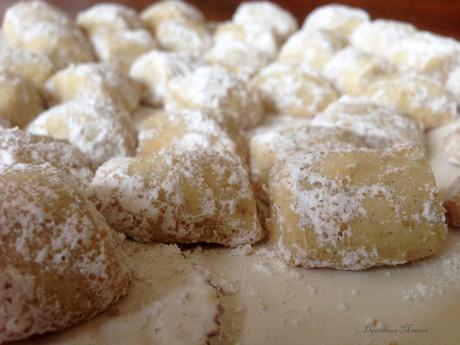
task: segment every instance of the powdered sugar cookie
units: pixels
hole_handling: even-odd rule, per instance
[[[39,113],[43,110],[43,102],[38,91],[33,84],[15,74],[8,72],[4,70],[0,70],[0,118],[5,119],[10,126],[17,126],[21,128],[25,126]]]
[[[274,164],[285,159],[293,154],[297,152],[314,152],[320,150],[328,150],[341,148],[346,149],[365,147],[365,143],[361,138],[354,135],[350,132],[335,128],[331,128],[313,127],[309,124],[299,124],[295,126],[283,123],[274,126],[258,127],[249,134],[249,138],[251,177],[257,195],[263,200],[267,200],[266,189],[266,185],[269,174]]]
[[[40,88],[54,71],[54,67],[50,59],[46,55],[33,53],[28,51],[11,47],[7,47],[0,44],[0,64],[1,68],[5,69],[12,73],[16,74],[32,83],[35,87]]]
[[[166,108],[171,110],[190,109],[200,110],[214,117],[219,123],[224,124],[232,123],[239,126],[244,129],[250,128],[256,125],[262,118],[264,114],[264,110],[257,93],[247,87],[244,82],[232,75],[223,68],[218,66],[204,66],[182,76],[177,76],[168,83],[167,91],[165,97]]]
[[[135,9],[124,5],[113,3],[98,3],[79,13],[76,20],[77,24],[86,32],[90,34],[101,30],[108,31],[122,31],[143,29],[144,25],[137,13]]]
[[[350,43],[355,47],[369,54],[377,55],[382,58],[386,57],[391,48],[392,47],[398,45],[400,41],[410,37],[416,33],[416,29],[412,24],[391,20],[380,19],[364,23],[356,28],[353,32],[350,38]]]
[[[248,44],[271,58],[275,57],[278,50],[278,41],[276,35],[273,30],[269,28],[265,25],[257,22],[241,24],[233,22],[224,22],[216,27],[213,38],[216,45],[224,42],[233,42],[235,41]]]
[[[363,98],[346,96],[342,96],[337,102],[332,103],[322,112],[317,115],[312,121],[312,126],[320,126],[334,128],[340,128],[351,132],[363,138],[368,146],[372,148],[383,148],[403,143],[411,142],[423,146],[424,142],[424,135],[418,123],[414,120],[400,114],[395,110],[378,104]]]
[[[246,162],[248,158],[248,150],[246,140],[237,130],[230,128],[225,128],[217,123],[213,118],[198,111],[188,111],[186,110],[174,112],[158,110],[152,112],[152,114],[143,121],[138,136],[139,141],[138,152],[138,156],[146,158],[162,150],[172,147],[180,147],[202,149],[210,149],[218,147],[223,150],[227,150],[240,156],[242,161]]]
[[[30,1],[21,1],[14,4],[13,6],[9,7],[5,14],[3,31],[5,35],[9,35],[18,36],[22,35],[21,30],[23,30],[27,27],[21,27],[21,25],[29,26],[33,24],[33,22],[46,22],[54,24],[64,28],[67,27],[73,27],[74,25],[70,17],[63,11],[57,7],[45,1],[37,0]]]
[[[303,117],[312,117],[318,112],[322,110],[330,103],[336,99],[337,95],[332,86],[326,81],[319,76],[297,65],[279,62],[275,62],[262,69],[251,81],[252,86],[259,94],[268,112],[279,113],[287,113],[291,115]]]
[[[143,10],[141,14],[141,18],[151,31],[155,33],[160,23],[172,20],[177,21],[204,22],[204,18],[202,13],[197,8],[190,4],[179,0],[162,0],[154,3]]]
[[[27,128],[30,133],[49,136],[59,139],[65,139],[80,149],[87,157],[92,167],[95,168],[112,157],[134,155],[137,143],[135,130],[129,114],[122,109],[110,102],[94,99],[76,99],[58,105],[40,114]]]
[[[401,146],[387,150],[368,150],[334,151],[295,155],[273,168],[269,183],[271,205],[270,232],[279,254],[288,264],[306,267],[329,267],[338,269],[359,270],[382,265],[396,265],[424,258],[437,252],[444,240],[447,232],[442,204],[434,179],[423,149],[417,146]]]
[[[168,82],[174,77],[183,75],[191,72],[204,64],[201,60],[194,55],[189,53],[184,53],[165,52],[154,50],[141,56],[135,61],[130,70],[130,76],[135,80],[143,84],[146,90],[143,99],[148,104],[156,106],[163,105]]]
[[[141,18],[154,35],[160,47],[165,50],[172,51],[178,51],[194,53],[204,52],[212,43],[212,35],[205,23],[203,16],[199,10],[193,6],[184,2],[175,0],[166,0],[154,4],[146,8],[141,14]]]
[[[49,57],[56,69],[62,68],[72,63],[79,63],[88,62],[93,60],[92,48],[86,38],[73,23],[67,15],[55,7],[43,1],[30,1],[25,2],[20,2],[8,8],[5,14],[2,27],[4,35],[10,45],[32,52],[43,54]]]
[[[99,31],[90,35],[90,39],[93,45],[97,57],[102,61],[127,74],[128,74],[131,66],[138,57],[148,52],[157,47],[157,45],[151,34],[147,31],[142,29],[137,30],[107,31]]]
[[[396,109],[401,113],[409,115],[418,121],[423,128],[428,129],[436,127],[451,121],[457,117],[457,106],[452,96],[444,89],[442,84],[435,80],[426,76],[408,73],[402,74],[392,74],[375,81],[369,85],[362,95],[368,97],[376,102]]]
[[[303,30],[316,29],[321,29],[331,31],[338,35],[342,35],[346,37],[350,36],[356,27],[369,21],[369,14],[365,11],[361,9],[353,7],[337,4],[331,4],[327,5],[321,6],[311,12],[306,18],[303,24]]]
[[[175,149],[163,151],[146,159],[132,158],[118,158],[108,161],[98,169],[91,186],[95,202],[99,209],[114,228],[139,241],[146,242],[191,243],[202,242],[215,243],[231,246],[256,242],[264,236],[257,218],[256,205],[246,170],[238,157],[228,151]]]
[[[16,128],[14,129],[0,129],[0,170],[6,167],[23,163],[28,164],[39,165],[47,163],[76,178],[84,189],[92,180],[93,173],[89,166],[89,162],[81,151],[76,147],[63,140],[59,140],[43,136],[32,135]]]
[[[451,132],[445,137],[444,142],[444,152],[449,162],[456,165],[460,165],[460,128],[457,128]]]
[[[322,71],[324,67],[334,54],[340,50],[346,45],[346,41],[334,33],[323,30],[310,29],[312,30],[302,30],[292,35],[282,47],[280,51],[278,59],[282,61],[303,64],[317,71]]]
[[[93,45],[96,54],[99,59],[126,73],[128,72],[131,65],[137,57],[147,52],[156,47],[156,43],[153,37],[146,29],[143,23],[137,13],[134,9],[123,5],[111,3],[102,3],[95,5],[84,11],[79,13],[77,20],[78,25],[87,33]]]
[[[212,35],[204,23],[192,21],[170,20],[166,20],[159,23],[156,28],[155,37],[160,47],[165,50],[170,51],[180,51],[194,53],[202,53],[210,47],[212,43]]]
[[[48,81],[46,85],[46,91],[49,103],[54,104],[64,102],[73,99],[99,98],[103,100],[108,99],[127,110],[130,111],[138,106],[141,96],[141,87],[135,82],[128,77],[111,67],[104,64],[95,63],[90,64],[72,65],[54,74]]]
[[[266,54],[256,49],[252,46],[248,44],[235,41],[222,41],[216,43],[213,47],[204,54],[203,59],[210,64],[214,64],[219,65],[225,68],[229,71],[243,80],[247,80],[256,73],[268,63],[270,59]]]
[[[110,306],[127,293],[131,275],[127,259],[120,245],[120,238],[107,224],[102,216],[87,199],[72,180],[63,173],[52,167],[20,164],[0,171],[0,222],[2,230],[0,237],[2,245],[0,249],[0,303],[2,314],[0,321],[0,342],[22,339],[35,334],[61,330],[90,319]]]
[[[337,89],[344,93],[355,95],[359,94],[365,90],[370,83],[386,74],[393,69],[380,58],[366,54],[355,48],[349,47],[340,51],[331,58],[324,68],[324,75],[333,82]]]
[[[276,4],[268,1],[253,1],[249,2],[244,2],[239,5],[233,16],[233,22],[244,25],[251,25],[254,23],[258,23],[265,26],[269,29],[273,30],[281,42],[287,39],[289,35],[296,31],[298,27],[297,21],[293,15]]]
[[[450,72],[455,64],[459,63],[460,49],[458,43],[453,40],[427,32],[418,32],[392,45],[386,55],[388,60],[402,71],[413,71],[427,75],[442,82],[446,81]]]

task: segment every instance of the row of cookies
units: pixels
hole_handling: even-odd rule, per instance
[[[40,134],[51,135],[57,137],[62,136],[82,149],[89,157],[96,156],[91,161],[94,168],[110,158],[119,155],[130,155],[128,150],[123,151],[129,142],[133,143],[133,140],[118,140],[129,136],[121,135],[122,129],[126,130],[127,125],[122,126],[112,123],[114,119],[118,120],[122,119],[128,122],[128,116],[121,116],[119,110],[106,111],[110,105],[92,101],[85,101],[85,105],[89,105],[88,110],[81,111],[84,107],[82,101],[73,101],[73,103],[69,102],[52,109],[42,115],[29,126],[29,130],[34,133]],[[243,114],[247,116],[250,108],[254,113],[256,108],[256,102],[246,102],[246,99],[253,100],[257,98],[255,94],[249,96],[243,92],[242,94],[238,86],[241,82],[234,78],[223,70],[216,67],[203,66],[199,67],[188,74],[174,78],[173,80],[167,83],[167,90],[175,88],[169,85],[177,85],[178,100],[173,98],[174,102],[166,102],[166,109],[168,109],[168,104],[174,103],[173,109],[184,107],[187,108],[196,108],[200,110],[204,110],[217,118],[219,125],[227,127],[227,122],[238,123],[241,127],[246,128],[254,126],[260,118],[262,111],[258,111],[255,119],[247,124],[242,121],[246,118],[237,118]],[[119,91],[127,89],[127,87],[111,74],[107,72],[107,67],[98,69],[93,65],[91,70],[85,65],[75,67],[72,66],[60,72],[47,83],[52,86],[47,88],[50,92],[58,95],[55,98],[63,100],[76,97],[78,99],[85,96],[87,89],[93,95],[98,93],[97,89],[102,87],[103,91],[105,84],[110,85],[106,88],[110,92],[102,92],[101,96],[106,97],[110,96],[115,101],[120,101],[124,98],[116,93],[117,88],[115,88],[115,94],[111,94],[110,84],[114,79]],[[125,192],[120,192],[121,187],[114,191],[119,196],[112,196],[109,201],[113,204],[106,212],[108,214],[107,219],[114,218],[113,224],[118,223],[117,214],[112,210],[116,209],[120,210],[116,203],[121,203],[123,198],[130,197],[136,193],[133,189],[127,197]],[[417,129],[410,121],[403,118],[400,128],[404,129],[408,128],[408,132],[415,132],[411,135],[415,138],[418,136]],[[203,145],[208,146],[219,139],[210,140],[207,134],[204,141],[202,136],[195,136],[192,141],[198,145]],[[340,124],[336,124],[337,120],[332,119],[318,124],[323,125],[329,121],[331,127],[340,127]],[[292,70],[291,75],[297,78],[299,67],[288,65]],[[108,131],[111,140],[100,143],[95,139],[106,136]],[[139,220],[127,226],[127,230],[119,229],[129,233],[129,227],[138,227]],[[284,78],[289,73],[282,69],[277,75],[280,78]],[[107,185],[111,185],[110,176],[104,173],[105,178],[103,182]],[[106,112],[110,113],[107,117],[107,123],[101,120],[101,114]],[[144,215],[146,211],[141,208],[136,210],[139,214]],[[108,146],[111,150],[120,149],[105,155]],[[97,86],[94,91],[90,86],[94,80]],[[93,115],[84,116],[82,121],[80,113],[88,113]],[[195,114],[189,118],[193,118],[192,124],[199,117]],[[300,136],[309,137],[307,133],[300,131]],[[280,109],[290,110],[287,105],[280,106]],[[109,160],[105,165],[112,166],[112,170],[116,170]],[[171,227],[176,230],[182,227],[172,224]],[[150,218],[141,216],[141,223]],[[321,108],[310,110],[312,115]],[[138,176],[130,176],[134,181],[138,180]],[[262,151],[262,158],[266,159],[267,155]],[[137,219],[132,214],[127,217],[131,219]],[[165,147],[157,147],[153,146],[155,151]],[[205,207],[203,203],[199,211],[205,213],[202,209]],[[94,124],[99,127],[91,128],[89,124]],[[374,128],[380,127],[378,122],[374,124]],[[306,109],[306,105],[302,105],[298,108]],[[192,127],[189,132],[196,134]],[[153,226],[150,224],[146,224],[147,229]],[[191,141],[186,141],[189,149]],[[104,154],[101,158],[97,156],[102,152]],[[260,233],[253,238],[261,238]],[[168,241],[179,240],[170,238]],[[96,83],[102,79],[102,84]],[[267,87],[268,92],[274,92]],[[233,116],[232,121],[226,121]],[[373,117],[378,120],[381,116]],[[285,97],[279,98],[283,102]],[[369,123],[369,119],[362,122]],[[370,112],[365,110],[360,113]],[[313,95],[318,92],[310,92]],[[74,117],[72,113],[78,114]],[[114,129],[112,132],[107,129]],[[113,145],[114,142],[120,145]],[[64,85],[60,89],[59,85]],[[253,169],[256,164],[252,164]],[[264,175],[269,175],[267,171]],[[253,213],[251,219],[254,220]],[[147,235],[146,240],[150,240]],[[313,103],[317,102],[314,98]],[[187,93],[190,94],[187,99]],[[155,133],[155,139],[158,139]],[[267,98],[271,97],[270,93]],[[228,106],[228,110],[224,107]],[[358,110],[358,118],[360,114]],[[254,153],[251,157],[255,157]],[[196,87],[189,87],[192,85]]]
[[[92,316],[125,293],[130,273],[114,232],[108,226],[138,241],[177,243],[211,242],[231,246],[257,242],[264,236],[248,171],[260,164],[264,174],[257,189],[270,205],[269,232],[278,252],[288,263],[310,267],[325,266],[346,269],[362,269],[375,266],[400,264],[433,254],[439,247],[445,235],[443,212],[421,142],[421,129],[413,120],[368,99],[340,98],[332,85],[320,75],[295,64],[276,62],[249,82],[229,72],[230,67],[210,66],[188,52],[164,52],[155,50],[137,58],[129,57],[122,67],[91,63],[67,67],[57,72],[38,93],[55,106],[41,114],[27,126],[28,134],[17,130],[2,130],[2,142],[0,179],[6,192],[1,212],[1,223],[5,225],[6,252],[13,260],[4,263],[1,276],[6,298],[1,305],[7,312],[7,322],[0,325],[1,341],[63,328]],[[157,45],[172,50],[188,50],[173,46],[167,48],[168,38],[159,39],[160,32],[185,32],[211,32],[204,20],[184,3],[167,1],[146,10],[142,16],[151,19]],[[262,27],[270,26],[278,46],[297,28],[291,15],[268,3],[241,4],[231,24],[247,27],[256,22]],[[108,11],[108,24],[98,24],[105,16],[95,13],[96,22],[87,26],[92,42],[100,42],[100,60],[113,32],[116,41],[136,30],[137,17]],[[257,146],[250,136],[250,154],[240,130],[253,128],[264,116],[266,107],[272,112],[296,114],[297,119],[279,115],[266,119],[268,139]],[[79,271],[82,285],[88,278],[100,283],[95,289],[71,291],[69,295],[51,278],[57,275],[61,280],[72,279],[73,268]],[[38,17],[54,30],[75,31],[75,27],[55,14],[40,9],[31,17]],[[126,69],[135,79],[148,76],[146,93],[117,68]],[[50,274],[38,277],[26,269],[37,264],[48,267]],[[135,109],[143,96],[145,101],[165,109]],[[136,154],[135,116],[140,117],[137,157],[122,157]],[[29,301],[37,297],[38,292],[44,302],[38,306]],[[309,119],[325,108],[314,120],[323,127],[312,126]],[[102,29],[116,23],[121,23],[119,28],[111,30]],[[94,217],[96,231],[85,217]],[[34,6],[26,7],[22,13],[33,13]],[[52,136],[56,139],[35,136],[30,133]],[[94,296],[102,302],[96,304],[89,298]],[[175,44],[189,41],[173,38]],[[107,290],[102,299],[98,289]],[[94,241],[87,236],[108,239]],[[67,139],[73,147],[58,139]]]
[[[324,72],[338,89],[345,93],[361,95],[371,98],[377,102],[394,107],[399,111],[414,116],[427,128],[436,126],[452,119],[456,114],[455,104],[450,96],[434,81],[415,74],[400,74],[396,75],[388,70],[384,63],[352,48],[346,48],[336,52],[328,63],[329,67]],[[301,116],[311,116],[322,109],[335,98],[336,92],[331,85],[314,73],[299,67],[309,63],[302,58],[301,61],[287,61],[299,63],[294,65],[278,62],[263,69],[252,81],[251,86],[260,93],[263,102],[269,111],[278,112],[282,111]],[[211,59],[200,59],[191,55],[173,55],[155,50],[141,57],[131,69],[130,74],[148,89],[143,101],[156,106],[162,105],[167,81],[173,77],[189,72],[206,61],[219,64],[221,62]],[[321,32],[314,29],[305,29],[295,35],[307,33],[307,37],[302,36],[300,40],[310,48],[305,50],[321,56],[321,49],[316,49],[315,41],[329,44],[327,36],[334,35],[330,32]],[[115,18],[114,22],[125,22],[124,28],[135,19],[124,13],[125,8],[113,5],[106,10]],[[97,5],[95,9],[91,9],[82,13],[79,18],[90,17],[86,21],[80,20],[87,25],[86,29],[97,34],[104,29],[97,29],[98,25],[90,20],[92,11],[104,10],[103,5]],[[149,13],[155,13],[154,9],[161,14],[162,8],[178,7],[177,12],[186,11],[172,1],[153,6]],[[279,60],[283,61],[290,51],[295,54],[296,50],[305,51],[289,44],[289,40],[281,51]],[[177,87],[170,86],[172,96],[170,104],[177,105],[174,95],[174,88],[183,92],[185,87],[179,84]],[[227,45],[235,43],[237,39],[216,40],[217,45]],[[182,103],[193,103],[192,97],[198,98],[203,92],[198,95],[186,95]],[[250,74],[257,72],[268,60],[264,60],[253,69]],[[277,92],[273,92],[272,83],[278,84]],[[191,76],[182,83],[195,82]],[[238,62],[237,66],[248,66],[246,58],[243,64]],[[205,79],[200,74],[195,79]],[[251,46],[251,51],[260,51]],[[235,59],[226,59],[223,61],[235,61]],[[99,26],[105,25],[103,20]],[[118,32],[115,28],[110,32]],[[228,51],[222,56],[228,56]],[[235,22],[238,17],[235,13]],[[206,89],[209,83],[205,83]]]
[[[118,145],[113,145],[114,137],[123,139],[130,135],[120,135],[122,128],[126,129],[128,125],[113,124],[113,119],[123,120],[127,123],[128,116],[120,116],[120,111],[107,111],[108,105],[93,101],[89,102],[89,110],[84,112],[93,114],[93,121],[87,121],[91,116],[86,116],[83,120],[68,114],[81,112],[81,101],[71,103],[66,103],[43,114],[28,127],[32,133],[51,135],[57,137],[61,135],[75,144],[89,156],[96,155],[91,161],[95,168],[109,158],[119,155],[129,155],[129,149],[123,151],[128,145],[133,150],[132,140],[118,140]],[[185,75],[177,77],[167,84],[167,90],[172,89],[177,85],[179,99],[172,98],[173,102],[166,102],[166,110],[169,103],[173,109],[184,107],[190,109],[195,107],[201,110],[205,110],[217,117],[218,124],[227,127],[227,118],[234,117],[230,122],[237,123],[245,129],[254,126],[260,118],[261,111],[255,112],[257,102],[246,102],[247,99],[252,100],[257,98],[255,94],[251,95],[234,91],[240,89],[236,86],[239,81],[235,78],[233,83],[230,75],[225,73],[223,69],[215,67],[202,66]],[[98,93],[86,85],[91,85],[93,79],[102,80],[110,86],[112,79],[118,80],[112,76],[104,75],[107,70],[100,67],[99,71],[95,68],[84,70],[89,66],[82,65],[75,67],[71,67],[59,72],[50,80],[48,90],[58,94],[57,98],[63,100],[74,97],[82,98],[87,90],[92,94]],[[111,133],[112,142],[98,143],[95,138],[104,137],[110,128],[115,130]],[[291,75],[297,76],[299,68],[289,65],[288,71],[282,70],[277,75],[283,79],[289,72],[289,68],[293,69]],[[115,92],[112,96],[110,92],[100,94],[104,97],[109,96],[115,100],[120,101],[124,98]],[[250,117],[247,125],[242,121],[249,116],[245,109],[251,109],[255,113],[254,120]],[[107,146],[111,149],[120,149],[99,158],[96,154],[105,153]],[[107,117],[108,123],[102,122],[100,114],[105,111],[112,114]],[[89,131],[90,122],[101,126]],[[412,128],[408,120],[404,124],[404,118],[401,128],[405,127]],[[332,127],[340,127],[333,118],[330,122]],[[326,105],[327,101],[320,107],[309,112],[313,114]],[[118,81],[119,90],[123,90],[128,88]],[[270,99],[272,88],[267,87],[269,95],[265,98]],[[204,141],[194,138],[195,142],[201,145]],[[291,110],[285,105],[280,105],[280,109]],[[237,118],[245,112],[246,118]],[[64,88],[59,89],[59,84],[64,85]],[[280,101],[284,101],[287,97],[281,97]],[[305,109],[306,105],[302,104],[300,108]],[[319,92],[311,92],[312,96]],[[209,145],[212,140],[204,144]],[[79,79],[80,73],[84,76]],[[195,86],[202,85],[201,89]],[[196,87],[188,87],[192,84]],[[327,121],[319,124],[324,125]],[[263,158],[268,155],[262,154]],[[317,103],[314,98],[313,103]],[[374,128],[379,126],[374,124]],[[88,138],[85,134],[90,134]],[[67,93],[68,95],[59,96]],[[229,107],[228,111],[225,106]]]

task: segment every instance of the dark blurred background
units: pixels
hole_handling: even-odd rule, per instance
[[[460,0],[350,0],[348,1],[335,1],[335,3],[342,3],[363,8],[369,12],[373,18],[382,18],[393,19],[411,22],[419,28],[460,39]],[[237,6],[242,1],[232,0],[190,0],[189,2],[195,5],[203,11],[209,20],[222,20],[229,19]],[[301,21],[314,8],[332,2],[317,0],[281,0],[275,1],[295,15]],[[73,14],[94,4],[102,1],[90,0],[49,0],[53,3]],[[155,1],[149,0],[113,0],[110,2],[119,2],[134,7],[140,10]],[[0,15],[10,5],[18,0],[0,0]]]

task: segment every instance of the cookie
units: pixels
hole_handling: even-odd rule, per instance
[[[418,146],[403,145],[395,148],[381,150],[359,149],[296,154],[273,168],[269,181],[269,193],[271,204],[269,227],[272,241],[275,245],[278,255],[290,265],[306,267],[326,267],[349,270],[361,270],[378,266],[397,265],[427,257],[437,252],[445,239],[447,231],[442,204],[425,152]]]
[[[247,172],[242,162],[236,155],[227,151],[180,148],[162,151],[145,159],[135,158],[118,158],[108,161],[98,169],[90,187],[93,195],[92,199],[114,229],[124,232],[128,236],[140,242],[195,243],[203,242],[220,244],[233,247],[241,244],[258,242],[264,235],[257,218],[256,204]]]
[[[1,241],[0,254],[2,258],[0,262],[0,307],[2,314],[0,321],[0,342],[22,339],[37,334],[62,330],[90,319],[110,306],[127,293],[131,275],[127,258],[121,247],[121,237],[112,230],[101,215],[74,182],[63,173],[50,166],[20,164],[0,170],[0,189],[2,190],[0,206]]]

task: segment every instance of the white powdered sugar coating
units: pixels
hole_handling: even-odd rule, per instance
[[[355,47],[369,54],[372,54],[384,58],[393,46],[398,45],[400,41],[410,37],[416,33],[416,29],[412,24],[391,20],[380,19],[362,24],[355,29],[350,38],[350,43]]]
[[[460,128],[457,128],[449,133],[445,138],[444,141],[444,153],[448,161],[453,164],[458,165],[460,166]]]
[[[72,65],[58,72],[51,77],[46,84],[45,91],[51,103],[58,103],[72,99],[78,99],[99,98],[102,100],[109,100],[130,112],[139,105],[141,94],[141,90],[140,86],[124,74],[109,66],[101,63],[89,63],[87,64]]]
[[[166,109],[194,109],[201,110],[214,116],[220,123],[233,122],[243,128],[249,128],[255,126],[262,118],[264,114],[262,104],[256,92],[252,91],[245,83],[231,74],[222,67],[216,66],[204,66],[182,76],[178,76],[174,78],[168,83],[168,87],[165,98],[166,105]]]
[[[365,11],[359,8],[336,4],[332,4],[319,7],[312,11],[306,18],[303,24],[302,30],[308,30],[312,28],[326,30],[334,32],[339,35],[350,36],[355,28],[364,23],[369,22],[369,14]]]
[[[425,199],[411,214],[407,214],[409,199],[384,179],[396,172],[404,176],[410,165],[397,167],[390,164],[372,179],[364,179],[358,183],[352,182],[351,177],[330,177],[318,171],[325,156],[347,154],[347,150],[326,152],[320,151],[311,154],[297,153],[284,160],[279,171],[271,176],[270,190],[282,189],[286,191],[286,206],[281,205],[285,202],[276,198],[272,208],[272,226],[278,234],[277,246],[282,257],[295,265],[305,265],[309,267],[332,267],[345,269],[358,270],[378,265],[394,265],[403,263],[409,260],[404,255],[392,257],[380,257],[380,248],[384,251],[388,250],[385,243],[379,243],[378,239],[368,234],[361,247],[355,240],[361,236],[360,221],[366,222],[373,219],[379,227],[387,223],[391,227],[391,221],[377,219],[374,210],[369,207],[368,200],[379,200],[391,206],[392,218],[395,222],[420,224],[420,233],[416,236],[423,236],[422,241],[433,235],[443,237],[446,231],[445,221],[436,187],[428,182],[416,188],[428,194]],[[382,161],[397,155],[405,154],[409,163],[424,160],[424,151],[418,148],[404,145],[393,149],[376,151],[364,149],[354,150],[355,154],[377,154]],[[400,231],[408,231],[408,227],[401,227]],[[350,162],[350,170],[356,163]],[[336,255],[340,260],[340,264],[336,262]]]
[[[424,281],[419,281],[409,287],[407,286],[403,287],[401,291],[401,296],[403,300],[413,303],[422,303],[429,299],[438,298],[445,295],[451,291],[453,287],[460,281],[460,257],[454,249],[458,249],[458,244],[455,244],[455,247],[450,251],[442,255],[438,258],[439,262],[435,268],[427,265],[426,272],[423,277]]]
[[[243,80],[248,80],[269,62],[270,58],[264,53],[245,43],[236,41],[224,41],[216,42],[214,46],[203,55],[203,59],[210,64],[217,64],[227,69],[227,70]]]
[[[197,22],[174,20],[168,20],[160,22],[158,25],[155,32],[155,37],[161,48],[162,48],[168,51],[181,51],[195,53],[201,53],[208,49],[212,43],[212,36],[205,25],[201,22]]]
[[[323,246],[327,244],[336,246],[338,242],[352,236],[352,229],[348,227],[345,231],[341,229],[340,224],[349,224],[354,218],[364,218],[368,216],[368,211],[361,205],[364,198],[382,195],[387,199],[391,194],[383,184],[368,185],[344,188],[344,182],[328,178],[322,175],[305,169],[304,167],[315,163],[315,159],[320,159],[319,155],[308,156],[299,154],[294,158],[284,162],[288,176],[285,181],[279,181],[293,196],[289,206],[299,215],[298,226],[303,229],[310,228],[316,233],[317,246]],[[311,189],[305,189],[301,185],[310,185],[316,187]]]
[[[194,6],[184,1],[178,0],[163,0],[152,4],[143,10],[141,14],[141,18],[153,33],[155,32],[159,24],[164,21],[175,20],[198,22],[203,22],[204,20],[203,14]]]
[[[2,191],[0,213],[0,239],[2,243],[0,253],[4,259],[0,264],[0,302],[3,316],[0,321],[0,342],[24,338],[36,333],[43,333],[62,329],[92,317],[105,309],[127,292],[130,276],[127,258],[121,248],[121,238],[110,229],[105,221],[74,183],[74,180],[68,178],[57,170],[47,165],[37,166],[19,164],[0,171],[0,187]],[[67,300],[60,280],[72,280],[76,288],[76,294],[71,297],[82,301],[77,307]]]
[[[89,38],[92,44],[98,59],[128,74],[130,66],[140,56],[157,47],[157,44],[153,37],[147,30],[141,29],[135,30],[109,31],[100,31],[90,34]]]
[[[46,55],[38,54],[24,50],[11,47],[3,46],[0,42],[0,65],[2,69],[5,69],[20,76],[25,79],[28,80],[38,87],[42,86],[52,73],[54,68],[52,63]]]
[[[460,65],[454,69],[449,75],[447,80],[446,87],[451,94],[456,98],[457,104],[460,104]]]
[[[252,80],[252,85],[259,93],[267,108],[273,112],[282,113],[286,113],[298,116],[311,117],[326,107],[332,101],[336,99],[336,93],[330,84],[326,81],[322,79],[315,73],[306,68],[293,64],[281,62],[274,62],[261,70]]]
[[[375,56],[369,55],[353,47],[348,47],[336,53],[326,64],[323,72],[325,77],[334,83],[335,87],[343,93],[354,95],[358,94],[365,89],[371,82],[393,70],[384,60]]]
[[[312,126],[310,122],[301,123],[299,120],[297,123],[288,122],[286,123],[280,122],[259,127],[249,133],[249,142],[251,165],[251,177],[259,192],[259,196],[265,199],[265,193],[266,185],[270,171],[275,164],[285,159],[298,152],[313,152],[321,150],[344,149],[351,149],[365,147],[365,142],[360,138],[355,136],[349,132],[334,128],[316,127]]]
[[[273,30],[262,24],[257,22],[246,23],[244,25],[233,22],[226,22],[219,25],[216,30],[213,37],[215,44],[220,44],[221,42],[234,41],[240,42],[248,44],[259,51],[265,54],[270,58],[274,58],[278,50],[278,43],[277,38]]]
[[[147,242],[157,241],[173,243],[185,243],[208,242],[234,246],[257,241],[263,236],[257,218],[255,203],[246,170],[238,157],[228,151],[176,148],[164,151],[145,160],[129,158],[119,158],[108,161],[98,169],[91,185],[95,201],[99,209],[114,228],[137,240]]]
[[[86,158],[78,148],[68,143],[68,142],[30,134],[16,128],[14,129],[0,129],[0,170],[13,165],[24,163],[38,165],[47,163],[73,176],[85,187],[88,185],[93,177],[93,173]]]
[[[52,23],[60,26],[61,27],[73,27],[72,21],[68,15],[57,7],[45,1],[33,0],[34,1],[19,2],[13,6],[9,7],[4,16],[4,26],[8,26],[8,31],[19,32],[29,27],[36,21],[42,21]]]
[[[62,68],[72,63],[78,63],[92,61],[93,59],[91,47],[85,36],[79,30],[65,13],[43,1],[33,1],[31,2],[21,2],[7,10],[4,17],[3,26],[5,37],[10,44],[16,47],[24,49],[28,51],[47,55],[53,63],[56,69]]]
[[[310,29],[308,30],[301,30],[291,36],[282,47],[278,56],[279,60],[303,64],[312,69],[321,71],[334,54],[344,47],[346,43],[344,40],[334,33],[319,29]]]
[[[60,139],[65,139],[80,149],[86,156],[94,168],[113,157],[122,156],[129,156],[135,153],[136,141],[135,129],[129,114],[122,109],[117,107],[112,103],[95,99],[78,99],[63,103],[52,108],[39,115],[27,128],[30,133],[54,137]]]
[[[172,146],[181,147],[208,149],[217,148],[230,151],[240,155],[242,159],[246,159],[245,154],[246,143],[234,141],[222,126],[217,123],[213,118],[199,111],[184,110],[180,111],[164,111],[158,112],[145,119],[138,134],[138,155],[145,156],[152,153],[172,147]],[[153,143],[155,143],[154,147],[155,151],[148,146]],[[159,148],[157,142],[163,144]],[[240,141],[244,140],[242,137]]]
[[[374,82],[364,91],[362,95],[369,98],[373,101],[396,109],[400,112],[408,115],[419,121],[420,125],[426,129],[432,128],[454,120],[458,115],[456,102],[450,94],[444,89],[443,85],[434,79],[420,74],[412,73],[401,73],[399,74],[392,74]]]
[[[460,52],[458,44],[455,40],[440,36],[427,32],[418,32],[408,37],[401,40],[390,47],[388,52],[385,54],[388,61],[396,66],[402,71],[413,71],[427,75],[440,81],[445,82],[454,65],[459,63],[459,56]]]
[[[165,52],[154,50],[139,57],[132,65],[129,73],[131,77],[144,85],[146,89],[143,100],[152,105],[162,105],[164,101],[164,97],[166,92],[167,84],[172,78],[189,73],[203,64],[201,60],[193,54],[184,52]]]
[[[260,25],[264,25],[275,32],[279,40],[283,41],[290,35],[297,30],[298,26],[297,20],[293,15],[276,4],[268,1],[253,1],[249,2],[244,2],[239,5],[233,16],[233,22],[243,25],[250,25],[253,23],[259,23]]]
[[[132,30],[143,29],[144,27],[142,22],[138,16],[136,10],[130,7],[114,3],[99,3],[79,13],[76,20],[78,25],[88,32],[92,32],[94,30],[106,29],[117,30]]]
[[[364,138],[368,146],[372,148],[382,148],[407,142],[413,142],[423,146],[424,142],[424,138],[423,133],[418,123],[410,118],[399,114],[396,110],[374,103],[365,98],[347,96],[343,96],[336,102],[332,103],[322,112],[313,119],[311,124],[314,126],[319,126],[344,129]]]

